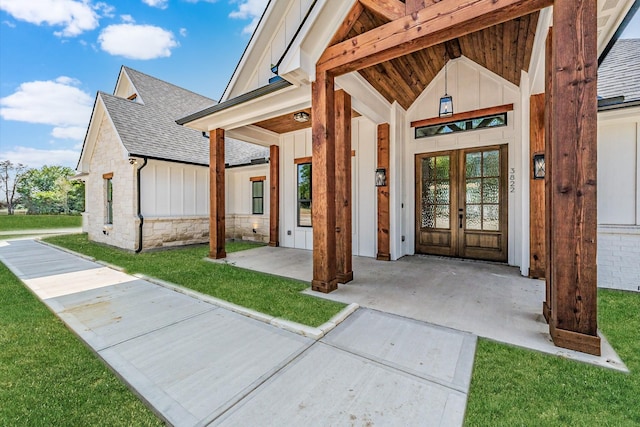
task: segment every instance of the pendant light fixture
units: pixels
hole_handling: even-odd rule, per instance
[[[447,92],[447,65],[449,61],[448,55],[445,55],[445,92],[444,96],[440,98],[439,107],[439,117],[449,117],[453,115],[453,107],[452,98]]]

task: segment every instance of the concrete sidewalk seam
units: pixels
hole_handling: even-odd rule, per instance
[[[236,399],[233,398],[228,400],[223,406],[227,406],[226,408],[218,413],[214,412],[208,417],[202,420],[198,425],[203,427],[211,425],[249,397],[263,385],[283,370],[300,358],[314,346],[319,342],[317,341],[312,341],[288,358],[282,361],[280,365],[270,373],[266,374],[255,382],[242,392],[240,392],[241,396]]]
[[[130,337],[121,341],[111,344],[101,348],[95,348],[98,352],[110,349],[114,347],[148,335],[179,324],[184,322],[206,314],[219,309],[218,307],[212,307],[212,308],[189,316],[176,321],[139,334],[135,336]],[[64,315],[64,311],[59,313]]]
[[[328,321],[318,327],[312,327],[285,319],[272,316],[208,295],[199,292],[173,283],[138,273],[132,275],[138,278],[186,295],[231,311],[239,314],[271,325],[296,334],[316,340],[320,339],[342,322],[350,315],[358,309],[360,305],[353,303],[348,305],[335,315]]]
[[[32,239],[36,242],[43,245],[62,251],[67,253],[81,258],[88,261],[95,262],[97,263],[97,260],[93,257],[77,252],[71,250],[60,246],[58,246],[42,240],[39,238],[35,238],[37,239]]]
[[[406,368],[403,368],[398,365],[386,362],[382,359],[363,352],[360,352],[344,348],[332,343],[322,340],[318,341],[341,352],[347,353],[393,370],[401,372],[410,376],[419,378],[426,381],[446,388],[453,391],[465,394],[468,392],[463,385],[459,387],[452,383]]]

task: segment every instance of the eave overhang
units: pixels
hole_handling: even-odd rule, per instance
[[[180,119],[176,120],[176,123],[180,125],[184,125],[228,109],[262,97],[292,86],[293,84],[283,79],[281,79],[267,85],[243,94],[237,97],[228,100]]]

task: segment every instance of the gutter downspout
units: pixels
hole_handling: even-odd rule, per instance
[[[136,254],[141,252],[143,247],[143,230],[144,218],[141,212],[141,170],[146,166],[148,161],[147,157],[143,157],[144,161],[142,165],[137,169],[136,177],[137,185],[137,216],[140,221],[139,223],[138,242],[138,246],[135,252]]]

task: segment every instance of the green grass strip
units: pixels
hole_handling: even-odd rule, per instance
[[[0,426],[88,426],[92,425],[117,426],[153,426],[162,424],[150,410],[117,379],[113,373],[104,365],[42,304],[36,299],[4,265],[0,262]]]
[[[202,246],[179,248],[137,254],[88,241],[86,234],[77,234],[45,238],[46,241],[124,268],[129,273],[140,273],[160,279],[267,314],[311,326],[320,326],[346,306],[343,304],[299,293],[310,286],[304,282],[274,276],[242,269],[230,265],[207,262],[203,259],[208,256],[208,247]],[[229,242],[225,245],[227,253],[254,248],[262,245],[246,242]]]
[[[632,373],[628,374],[480,339],[478,344],[465,422],[466,426],[610,426],[620,427],[640,425],[640,294],[627,292],[600,289],[599,294],[599,326]]]
[[[24,230],[43,229],[66,228],[81,227],[82,223],[82,217],[79,215],[0,215],[0,232],[5,231]]]

